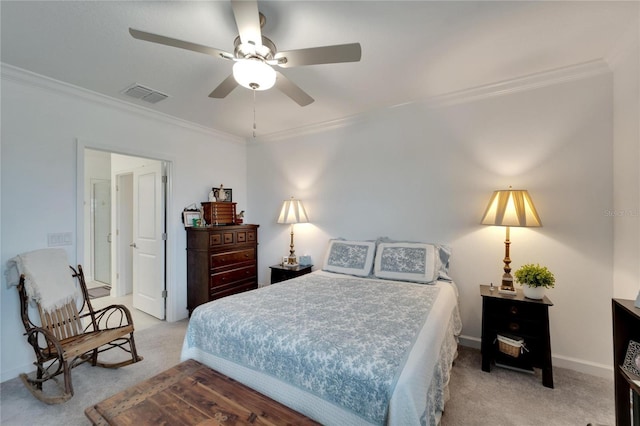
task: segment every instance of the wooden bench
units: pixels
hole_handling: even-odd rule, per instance
[[[131,387],[113,396],[86,409],[85,413],[94,425],[198,425],[202,426],[219,425],[317,425],[320,424],[238,382],[193,360],[188,360],[149,379]]]

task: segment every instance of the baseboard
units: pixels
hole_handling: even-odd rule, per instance
[[[556,367],[565,368],[599,377],[613,380],[613,370],[612,366],[564,356],[558,355],[553,355],[552,358],[553,366]]]
[[[459,344],[463,346],[472,348],[480,350],[481,348],[481,339],[479,338],[469,336],[461,335],[459,337]]]
[[[575,371],[607,379],[613,379],[613,369],[611,366],[566,356],[554,354],[552,354],[552,361],[553,367],[566,368]],[[462,335],[459,338],[459,345],[480,350],[481,342],[480,338]]]
[[[11,380],[17,378],[20,374],[25,373],[29,373],[35,370],[33,362],[30,362],[23,365],[24,366],[17,367],[13,369],[1,372],[0,382],[4,383],[6,381]]]

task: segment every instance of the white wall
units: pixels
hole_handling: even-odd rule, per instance
[[[168,264],[170,268],[168,282],[168,320],[173,321],[186,317],[186,273],[185,234],[181,222],[181,210],[190,203],[205,201],[211,187],[223,183],[234,190],[234,198],[239,208],[247,210],[246,181],[246,148],[243,140],[166,117],[142,108],[131,106],[2,65],[1,130],[2,156],[1,162],[2,206],[0,231],[2,235],[0,259],[3,271],[7,260],[21,252],[46,247],[48,232],[72,232],[80,241],[65,247],[71,264],[84,261],[84,252],[76,228],[78,215],[82,216],[82,208],[77,209],[77,141],[88,147],[170,161],[171,169],[170,194],[168,216]],[[32,369],[33,352],[29,349],[22,334],[24,330],[19,315],[17,291],[8,287],[3,273],[0,290],[1,308],[1,381],[7,380]],[[226,161],[218,161],[222,153]],[[249,213],[246,220],[253,220]]]
[[[478,223],[493,190],[509,187],[528,189],[542,220],[543,228],[512,228],[511,241],[512,268],[531,262],[547,265],[556,275],[557,286],[547,292],[554,305],[550,310],[552,348],[556,364],[608,375],[612,360],[610,308],[612,294],[613,224],[604,213],[613,203],[612,137],[612,77],[605,63],[598,63],[503,84],[486,90],[428,103],[406,105],[327,125],[325,130],[264,138],[248,145],[249,198],[261,211],[250,212],[260,225],[260,281],[269,282],[269,265],[277,263],[288,250],[288,226],[275,224],[281,201],[293,195],[304,201],[312,223],[296,227],[296,254],[311,254],[317,269],[321,264],[328,238],[373,239],[380,236],[417,241],[446,243],[452,246],[451,274],[460,288],[460,304],[467,343],[478,343],[481,332],[481,301],[478,284],[500,281],[504,251],[504,228],[483,226]]]
[[[614,225],[614,297],[618,298],[635,299],[640,289],[640,111],[640,29],[637,22],[630,28],[608,60],[613,69],[614,95],[614,158],[613,162],[614,178],[614,196],[611,219]]]

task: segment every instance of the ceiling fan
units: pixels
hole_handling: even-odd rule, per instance
[[[262,35],[261,30],[265,22],[265,16],[259,12],[257,0],[230,0],[239,34],[234,41],[234,54],[219,49],[129,28],[130,34],[137,39],[189,50],[228,60],[235,61],[232,74],[223,81],[208,95],[212,98],[224,98],[239,85],[254,90],[266,90],[274,86],[301,106],[306,106],[315,100],[294,83],[273,67],[277,66],[283,68],[310,65],[361,61],[361,45],[356,43],[326,46],[278,52],[274,43],[268,38]]]

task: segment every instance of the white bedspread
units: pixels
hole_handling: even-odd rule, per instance
[[[452,283],[440,282],[430,285],[367,279],[323,272],[317,272],[296,279],[201,305],[193,313],[185,339],[181,359],[193,358],[324,424],[399,424],[436,424],[447,396],[448,373],[456,351],[455,335],[460,331],[456,289]]]

